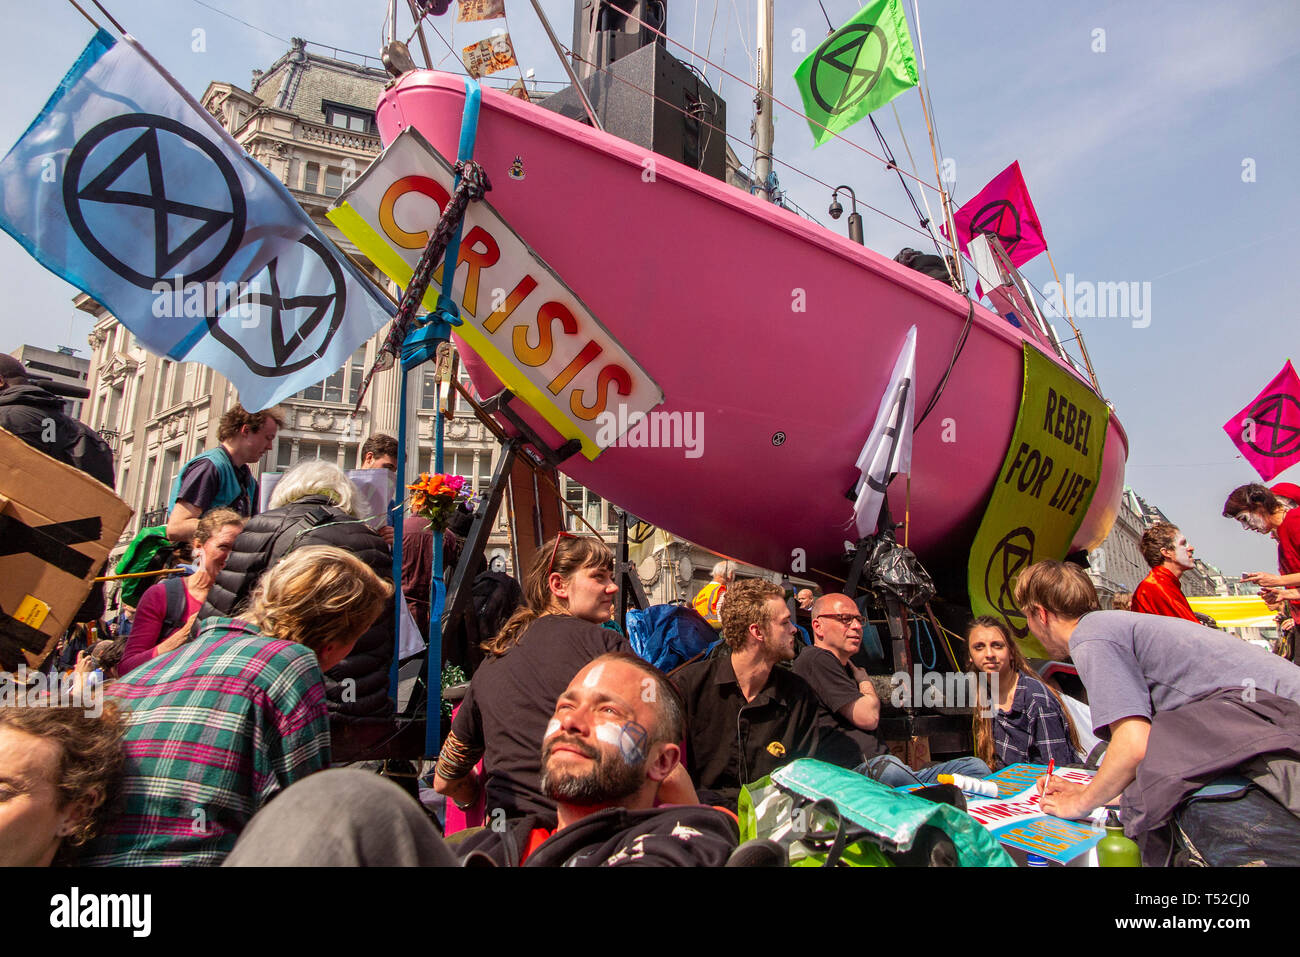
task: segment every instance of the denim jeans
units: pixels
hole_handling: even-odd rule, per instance
[[[980,759],[973,757],[965,757],[930,765],[917,771],[912,770],[895,756],[887,754],[875,757],[854,770],[891,787],[897,787],[915,784],[931,785],[938,783],[938,774],[959,774],[974,777],[984,777],[991,773],[991,769]]]

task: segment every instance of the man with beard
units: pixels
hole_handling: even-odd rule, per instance
[[[679,765],[684,728],[681,700],[660,671],[630,653],[614,652],[601,655],[582,668],[559,698],[542,743],[542,790],[557,803],[556,813],[534,813],[510,822],[490,817],[487,826],[455,845],[438,836],[422,808],[391,781],[354,769],[333,769],[316,773],[288,788],[251,821],[223,866],[583,866],[723,866],[738,843],[736,818],[723,810],[695,804],[654,806],[659,784]]]
[[[758,780],[797,758],[810,757],[853,769],[865,761],[864,749],[841,731],[806,680],[779,664],[794,659],[794,628],[782,588],[770,582],[756,579],[741,581],[729,590],[721,614],[722,632],[729,654],[687,663],[671,675],[684,700],[689,728],[686,767],[702,799],[735,808],[741,786]]]
[[[680,762],[684,729],[681,699],[659,671],[633,654],[617,652],[601,655],[580,670],[559,699],[542,744],[542,789],[558,806],[554,817],[533,814],[504,826],[489,825],[458,848],[468,865],[485,859],[502,866],[722,866],[737,843],[737,822],[725,811],[700,805],[654,806],[659,785]]]

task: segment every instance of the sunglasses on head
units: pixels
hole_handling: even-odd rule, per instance
[[[552,572],[559,545],[561,540],[566,538],[575,539],[581,537],[566,531],[560,531],[557,536],[550,559],[548,563],[546,575],[544,580],[547,580]]]

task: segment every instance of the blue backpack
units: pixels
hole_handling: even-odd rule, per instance
[[[626,617],[627,637],[637,655],[666,673],[700,654],[718,640],[718,634],[699,613],[689,606],[665,605],[652,606],[645,610],[629,610]]]

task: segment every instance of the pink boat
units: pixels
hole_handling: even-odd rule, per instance
[[[949,287],[800,217],[663,156],[519,99],[484,88],[475,154],[495,186],[487,199],[590,308],[664,390],[663,412],[703,413],[700,457],[688,457],[685,449],[609,447],[593,462],[577,454],[563,463],[561,471],[633,514],[711,550],[770,569],[787,571],[801,548],[809,570],[843,576],[844,541],[857,539],[848,492],[860,477],[855,465],[909,327],[917,326],[917,415],[938,389],[968,317],[969,300]],[[1011,438],[1019,407],[1025,338],[1054,359],[1057,351],[1037,330],[1019,327],[977,304],[969,338],[932,413],[914,433],[908,544],[938,576],[964,574],[966,558]],[[378,104],[378,124],[385,144],[412,125],[446,157],[455,158],[465,93],[463,77],[416,70],[397,79]],[[1128,437],[1112,413],[1099,485],[1072,547],[1096,548],[1110,531],[1122,491]],[[462,343],[462,355],[479,395],[494,395],[501,384]],[[554,447],[564,442],[542,417],[515,400],[526,421]],[[890,486],[889,503],[896,521],[904,517],[907,479],[900,475]],[[955,441],[941,441],[946,419],[955,430]],[[518,156],[524,178],[507,175]],[[1086,383],[1069,362],[1056,362]],[[652,158],[653,182],[642,176]]]

